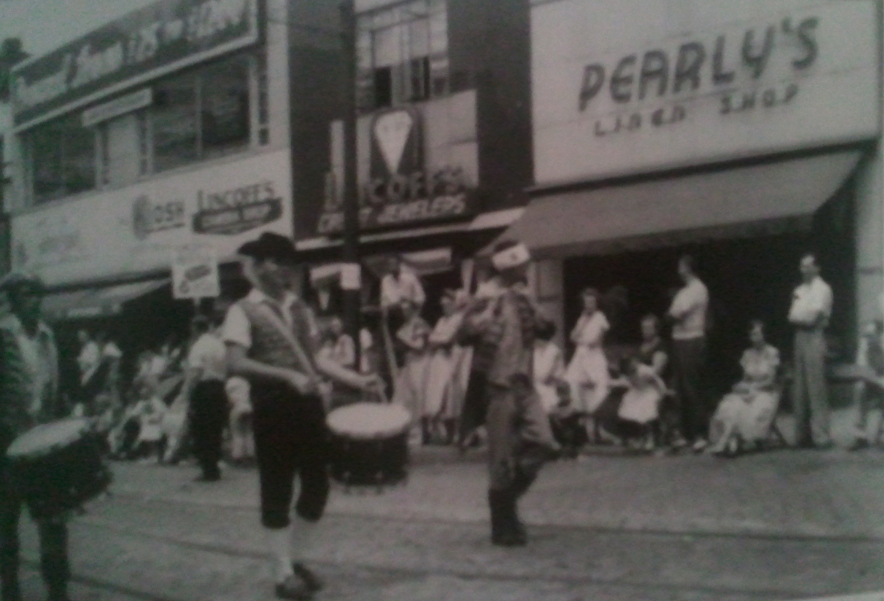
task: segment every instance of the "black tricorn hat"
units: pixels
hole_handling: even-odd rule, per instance
[[[286,263],[295,263],[297,255],[293,242],[287,237],[271,232],[263,232],[258,239],[244,243],[237,251],[238,254],[260,260],[272,259],[279,262]]]

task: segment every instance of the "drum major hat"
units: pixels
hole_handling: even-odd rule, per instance
[[[492,263],[495,268],[500,271],[517,267],[524,265],[530,262],[531,258],[530,252],[526,245],[519,243],[513,246],[510,246],[494,254],[491,258]]]
[[[35,274],[16,271],[12,271],[0,280],[0,291],[16,291],[29,288],[32,293],[43,295],[46,293],[46,288],[41,278]]]
[[[271,259],[283,263],[296,263],[297,255],[294,245],[290,239],[282,235],[271,232],[264,232],[258,239],[244,243],[236,252],[241,255],[259,260]]]

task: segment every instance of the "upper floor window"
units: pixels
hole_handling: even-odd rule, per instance
[[[154,104],[151,111],[154,171],[162,171],[195,161],[240,150],[250,145],[249,62],[246,57],[238,57],[209,67],[160,82],[154,87]]]
[[[77,114],[56,119],[35,127],[25,135],[25,147],[31,168],[29,172],[33,197],[36,202],[42,202],[96,188],[97,183],[96,172],[96,143],[94,130],[83,126]]]
[[[447,9],[445,0],[412,0],[405,3],[360,15],[357,22],[357,84],[359,109],[366,110],[394,106],[448,94],[448,50]]]
[[[105,120],[89,127],[82,126],[82,112],[77,112],[35,127],[21,135],[27,152],[31,195],[36,204],[87,190],[128,184],[157,173],[269,143],[267,80],[263,58],[250,55],[239,55],[160,80],[151,85],[152,106]]]

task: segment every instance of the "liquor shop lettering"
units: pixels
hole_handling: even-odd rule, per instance
[[[681,44],[675,53],[652,48],[641,55],[634,53],[621,57],[614,66],[595,63],[584,66],[578,100],[578,110],[583,113],[599,95],[607,93],[613,103],[621,105],[651,97],[660,98],[694,92],[701,88],[724,89],[734,85],[741,75],[757,81],[764,75],[775,52],[789,53],[788,59],[792,70],[797,73],[808,69],[817,60],[819,49],[815,34],[820,22],[818,17],[808,17],[795,24],[787,17],[778,23],[743,31],[738,61],[733,58],[734,35],[719,34],[712,46],[701,41],[691,41]]]

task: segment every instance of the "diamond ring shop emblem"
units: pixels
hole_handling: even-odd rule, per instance
[[[391,175],[398,173],[406,144],[414,126],[414,117],[405,110],[389,112],[378,117],[374,124],[374,130],[375,138],[385,164]]]

